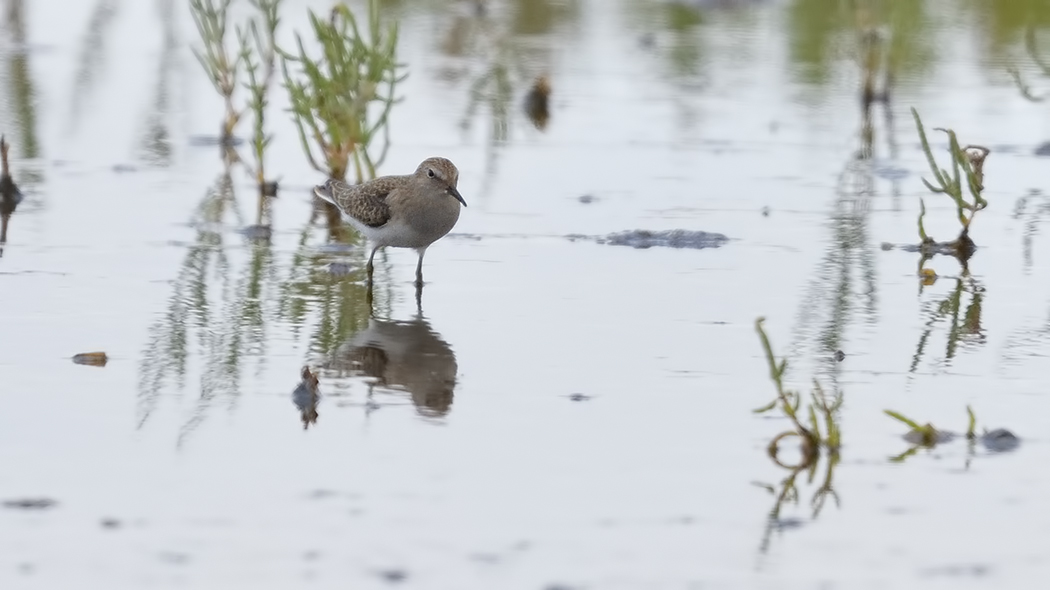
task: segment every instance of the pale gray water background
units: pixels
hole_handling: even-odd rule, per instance
[[[189,51],[196,34],[184,3],[46,0],[25,5],[25,46],[6,32],[0,45],[0,128],[12,144],[12,168],[27,197],[12,218],[0,270],[0,500],[45,497],[58,503],[46,510],[0,509],[0,588],[40,588],[1040,588],[1050,574],[1049,398],[1050,306],[1046,225],[1032,215],[1048,198],[1039,193],[1017,217],[1017,199],[1047,186],[1050,161],[1032,154],[1050,135],[1050,109],[1021,99],[1005,70],[1016,63],[1039,89],[1017,22],[1000,23],[992,2],[929,1],[900,21],[917,27],[914,62],[897,77],[890,129],[876,106],[874,160],[849,166],[862,141],[854,30],[830,25],[848,9],[838,2],[766,2],[740,8],[703,8],[698,23],[661,1],[492,2],[489,37],[480,36],[466,2],[389,2],[384,13],[402,23],[401,57],[410,73],[392,116],[393,148],[380,173],[405,173],[430,154],[454,160],[468,204],[455,231],[428,252],[422,311],[433,333],[408,329],[396,345],[443,341],[455,355],[430,358],[456,377],[453,398],[417,405],[409,393],[370,389],[369,381],[329,367],[340,344],[365,327],[368,310],[351,300],[342,329],[329,326],[344,293],[361,295],[355,278],[329,277],[325,229],[309,228],[310,186],[324,178],[308,166],[275,88],[268,170],[282,179],[271,246],[253,245],[238,232],[254,219],[254,189],[242,169],[232,171],[242,219],[227,213],[221,225],[193,223],[194,211],[223,170],[216,148],[192,146],[190,137],[215,133],[222,106]],[[960,266],[951,258],[933,261],[943,278],[920,293],[914,254],[880,251],[881,242],[913,243],[925,164],[907,108],[914,104],[932,126],[951,126],[967,141],[993,147],[985,178],[990,208],[980,213],[971,234],[979,246],[962,308],[981,292],[979,324],[947,359],[948,325],[937,322],[913,372],[913,356],[934,308],[951,295]],[[814,520],[810,503],[825,474],[798,477],[799,502],[785,505],[764,542],[773,497],[754,482],[776,484],[788,475],[765,455],[765,445],[788,423],[750,413],[774,396],[753,323],[764,315],[775,349],[792,361],[791,385],[806,389],[812,376],[844,389],[842,456],[832,479],[837,494]],[[959,441],[894,464],[887,459],[908,449],[886,407],[949,429],[964,430],[968,403],[984,427],[1006,426],[1024,439],[1015,452],[993,455]],[[733,240],[716,250],[628,249],[564,239],[638,228],[716,230]],[[391,250],[378,266],[375,315],[381,320],[413,320],[413,252]],[[496,140],[490,102],[467,119],[471,83],[495,62],[514,69],[505,140]],[[305,432],[291,397],[304,363],[321,373],[320,419]],[[520,110],[532,77],[547,72],[553,87],[550,125],[541,133]],[[958,231],[947,198],[927,195],[927,229],[942,240]],[[329,2],[284,1],[282,42],[306,28],[306,9],[327,10]],[[70,356],[96,349],[112,356],[106,368],[73,365]],[[806,62],[813,30],[828,33],[821,63]],[[871,194],[845,195],[838,182],[847,168]],[[194,255],[212,261],[195,281],[183,270]],[[163,340],[183,328],[187,334],[182,349]]]

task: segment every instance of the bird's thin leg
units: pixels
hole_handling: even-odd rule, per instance
[[[374,269],[373,260],[376,253],[379,247],[373,247],[366,267],[368,281],[371,283],[373,275]]]
[[[418,259],[416,271],[416,286],[421,289],[423,285],[422,267],[424,255],[426,250],[427,249],[423,248],[417,250],[418,254]]]

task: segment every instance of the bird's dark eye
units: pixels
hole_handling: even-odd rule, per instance
[[[428,169],[427,171],[428,177],[433,178],[435,177],[435,173],[432,169]]]

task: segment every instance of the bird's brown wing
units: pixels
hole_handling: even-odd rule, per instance
[[[343,212],[364,224],[371,227],[380,227],[387,223],[390,217],[390,210],[387,201],[387,197],[399,184],[397,179],[390,177],[385,177],[363,183],[359,185],[351,185],[341,181],[330,179],[323,185],[323,189],[332,202],[340,208]]]

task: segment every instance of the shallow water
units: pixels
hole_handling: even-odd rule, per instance
[[[223,107],[190,52],[196,32],[183,2],[6,2],[0,50],[0,128],[12,145],[11,168],[26,197],[11,217],[0,263],[0,502],[0,569],[3,588],[343,588],[1028,588],[1050,574],[1050,528],[1045,359],[1050,352],[1050,257],[1045,256],[1048,162],[1034,153],[1050,136],[1050,110],[1022,98],[1006,70],[1015,64],[1037,91],[1050,86],[1024,52],[1024,27],[1050,22],[1041,2],[846,3],[492,0],[486,17],[476,17],[469,2],[384,2],[384,16],[401,22],[401,59],[409,72],[392,115],[392,150],[380,173],[403,173],[437,153],[456,162],[467,203],[456,230],[427,253],[421,311],[417,311],[410,250],[378,256],[374,302],[367,304],[360,246],[330,243],[322,217],[314,216],[308,187],[324,178],[304,158],[279,87],[273,93],[268,169],[282,180],[269,240],[250,240],[245,230],[256,223],[254,187],[242,168],[225,172],[217,148],[197,139],[215,134]],[[979,246],[965,277],[955,259],[937,258],[930,265],[942,278],[920,289],[917,255],[879,246],[915,242],[920,195],[926,200],[926,231],[943,240],[959,231],[949,199],[927,193],[919,177],[929,174],[909,113],[915,105],[929,127],[946,126],[993,150],[985,169],[989,208],[979,213],[970,234]],[[789,386],[806,390],[813,377],[843,392],[841,460],[799,473],[778,508],[789,472],[769,460],[765,445],[789,426],[785,419],[751,413],[775,395],[753,322],[761,315],[777,353],[789,357]],[[957,432],[965,431],[969,404],[981,429],[1007,427],[1023,441],[1004,454],[958,439],[892,462],[911,447],[884,408]],[[875,104],[867,134],[859,97],[857,22],[877,26],[889,39],[895,81],[889,105]],[[717,232],[731,239],[715,249],[626,248],[571,238],[637,229]],[[542,73],[552,80],[550,119],[541,131],[521,109],[530,85]],[[281,42],[307,29],[306,9],[328,10],[328,2],[285,0]],[[313,417],[292,399],[304,364],[318,372],[321,396]],[[507,91],[491,85],[472,106],[473,83],[492,71],[506,76]],[[73,364],[73,354],[106,351],[105,368]]]

